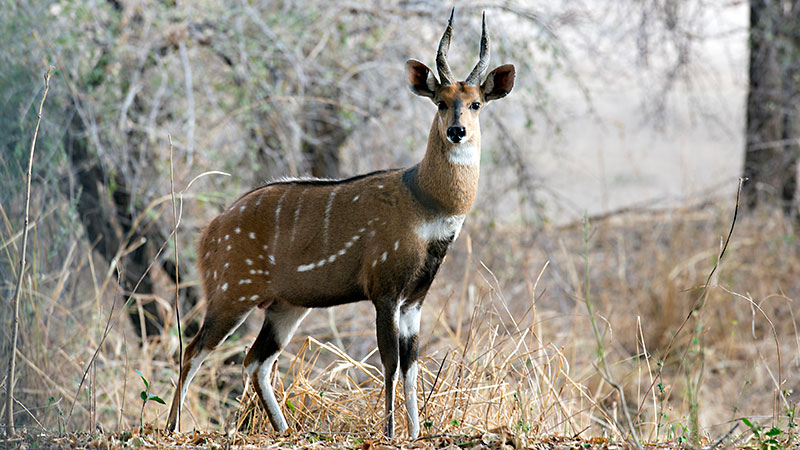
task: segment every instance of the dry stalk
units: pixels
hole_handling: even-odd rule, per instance
[[[49,83],[51,75],[52,67],[49,67],[47,72],[44,76],[45,87],[38,110],[37,118],[29,154],[29,160],[26,175],[26,190],[22,248],[17,280],[12,300],[12,314],[11,350],[9,355],[6,378],[6,420],[5,433],[8,438],[14,433],[14,419],[13,415],[16,354],[19,323],[19,302],[26,263],[31,187],[32,169],[35,147],[42,115],[43,106],[49,89]]]

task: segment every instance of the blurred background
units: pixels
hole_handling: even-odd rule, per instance
[[[426,302],[421,351],[427,370],[420,381],[423,393],[443,388],[438,378],[450,365],[492,373],[491,383],[476,375],[472,384],[498,386],[462,400],[463,417],[446,405],[454,398],[430,396],[423,409],[427,430],[469,432],[505,425],[524,435],[587,433],[622,438],[633,431],[643,439],[718,439],[746,418],[787,430],[792,428],[800,371],[800,339],[794,317],[800,267],[796,242],[796,183],[800,128],[800,1],[669,0],[517,1],[456,3],[454,35],[448,58],[456,77],[464,77],[478,59],[481,11],[487,12],[493,66],[515,63],[517,79],[511,96],[490,105],[482,115],[481,179],[477,201]],[[51,430],[116,430],[139,425],[139,370],[162,398],[172,397],[179,346],[174,307],[176,282],[185,337],[193,337],[203,316],[204,300],[195,266],[195,241],[204,225],[243,192],[279,177],[311,176],[337,178],[383,168],[411,166],[422,158],[435,105],[409,92],[402,69],[410,57],[434,67],[436,49],[452,4],[438,1],[80,1],[0,0],[0,149],[0,340],[3,375],[11,352],[12,298],[19,274],[27,163],[45,72],[54,66],[34,156],[28,265],[22,281],[16,386],[16,423]],[[376,368],[373,312],[368,304],[312,312],[278,365],[294,424],[332,431],[355,430],[341,415],[320,407],[298,384],[290,366],[308,345],[309,334]],[[240,362],[262,319],[260,310],[209,361],[192,386],[183,425],[209,430],[241,423],[243,387]],[[307,375],[327,373],[340,357],[320,350]],[[747,176],[735,229],[723,260],[719,257],[733,219],[741,175]],[[321,384],[331,390],[371,378],[345,371]],[[162,426],[168,408],[156,404],[143,412],[148,422]],[[171,192],[178,192],[182,220],[175,240]],[[489,370],[488,348],[504,363]]]

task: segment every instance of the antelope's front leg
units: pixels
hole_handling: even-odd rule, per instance
[[[419,419],[417,405],[416,389],[418,348],[418,338],[420,323],[421,302],[407,307],[403,307],[400,311],[398,323],[399,327],[399,351],[400,367],[403,378],[403,384],[409,428],[409,440],[415,440],[419,435]]]
[[[378,347],[384,371],[386,418],[385,434],[387,438],[393,438],[394,434],[394,392],[397,380],[397,373],[399,357],[398,307],[395,301],[388,304],[376,304],[376,322]]]

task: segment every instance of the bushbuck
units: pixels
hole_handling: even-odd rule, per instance
[[[394,433],[394,395],[399,368],[402,373],[410,439],[417,439],[419,432],[416,386],[420,313],[424,298],[451,243],[456,238],[475,198],[478,185],[481,138],[478,115],[488,102],[505,97],[514,86],[515,66],[506,64],[492,70],[481,84],[489,59],[489,43],[484,14],[479,61],[464,82],[455,80],[447,61],[453,18],[452,11],[439,45],[436,61],[439,79],[421,61],[408,60],[404,69],[411,92],[430,99],[438,108],[431,127],[424,158],[414,167],[379,171],[339,180],[313,179],[283,179],[245,193],[206,227],[199,242],[199,266],[207,299],[207,309],[202,327],[185,350],[183,366],[168,418],[167,429],[173,431],[189,384],[206,357],[235,331],[255,307],[266,310],[263,326],[243,362],[259,399],[277,433],[289,428],[269,380],[276,360],[309,310],[366,300],[375,305],[377,342],[385,379],[385,435],[391,438]]]

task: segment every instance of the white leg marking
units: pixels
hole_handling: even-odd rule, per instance
[[[270,417],[274,419],[277,427],[276,431],[280,433],[288,429],[288,425],[281,411],[280,406],[276,399],[274,391],[271,385],[271,374],[273,365],[279,354],[280,353],[276,353],[269,357],[263,362],[259,366],[257,374],[258,378],[258,385],[261,391],[260,393],[265,402]]]
[[[417,370],[417,363],[415,360],[411,365],[408,370],[403,376],[403,385],[406,404],[406,408],[408,416],[409,430],[409,439],[412,440],[416,439],[419,435],[419,418],[417,404],[416,388]]]
[[[180,414],[180,410],[184,401],[189,385],[193,379],[203,362],[210,353],[210,351],[204,349],[189,362],[190,368],[181,390],[181,394],[180,405],[178,413]]]
[[[405,311],[399,315],[398,324],[398,330],[401,337],[410,337],[419,333],[420,320],[421,316],[421,307],[418,306]]]

